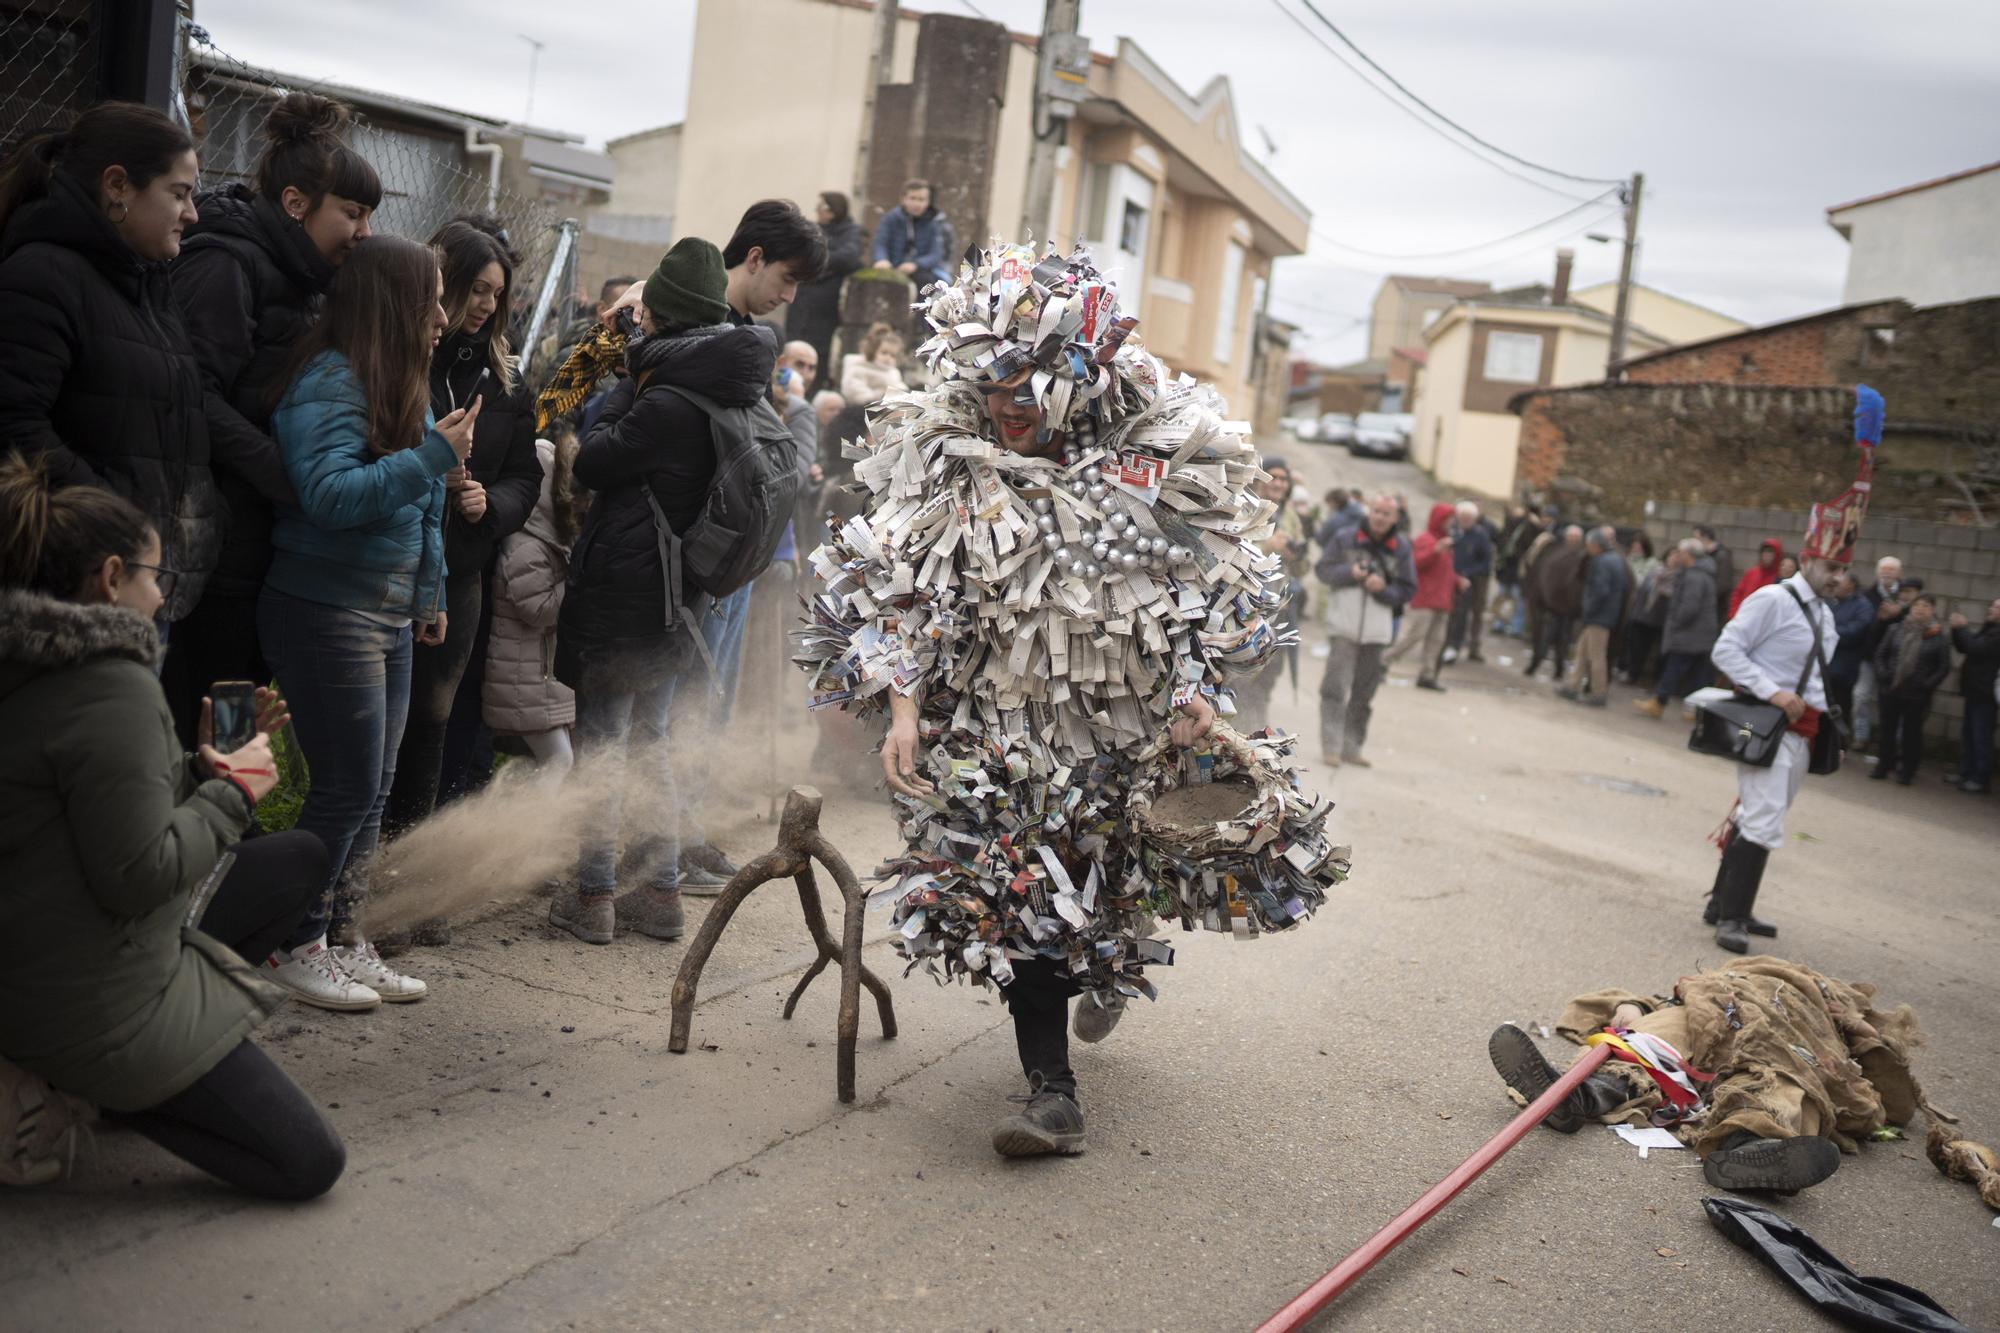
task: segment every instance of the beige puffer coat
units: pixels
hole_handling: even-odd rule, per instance
[[[484,721],[498,734],[519,735],[543,732],[571,724],[575,718],[575,693],[555,678],[556,633],[568,569],[568,553],[556,538],[552,493],[556,465],[552,443],[537,438],[536,449],[543,471],[541,495],[524,528],[504,539],[492,579],[492,621],[482,700]]]

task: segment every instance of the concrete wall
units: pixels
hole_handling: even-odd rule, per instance
[[[1994,221],[2000,214],[2000,169],[1989,169],[1975,175],[1869,203],[1829,211],[1829,222],[1847,234],[1851,246],[1842,304],[1900,298],[1920,305],[1961,301],[2000,294],[2000,237],[1996,237]]]
[[[609,143],[606,148],[614,163],[614,178],[608,211],[619,214],[672,217],[676,208],[680,177],[682,128],[676,125],[624,137]],[[801,199],[801,206],[811,210],[811,197]],[[818,188],[843,188],[829,185]]]
[[[1670,345],[1710,338],[1746,328],[1744,322],[1640,284],[1634,284],[1629,311],[1630,323],[1663,339]],[[1571,290],[1571,301],[1610,314],[1615,314],[1617,285],[1614,281]]]
[[[2000,527],[1984,529],[1870,515],[1857,544],[1853,569],[1866,581],[1877,559],[1892,555],[1902,560],[1906,575],[1921,577],[1927,590],[1939,597],[1941,620],[1957,609],[1976,625],[1983,620],[1988,602],[2000,593]],[[1807,517],[1805,509],[1767,509],[1667,501],[1658,503],[1644,526],[1657,545],[1691,535],[1693,524],[1710,525],[1733,556],[1739,573],[1754,563],[1760,542],[1776,535],[1792,550],[1803,540]],[[1939,751],[1956,754],[1963,711],[1955,654],[1954,668],[1945,686],[1938,691],[1926,727],[1927,735]]]

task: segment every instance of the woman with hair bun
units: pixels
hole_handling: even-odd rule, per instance
[[[0,448],[44,458],[54,486],[100,485],[134,502],[162,536],[166,563],[180,574],[159,612],[162,627],[183,617],[197,602],[221,541],[201,377],[168,290],[166,266],[179,252],[183,230],[195,221],[196,156],[188,132],[159,111],[132,103],[103,102],[85,111],[66,131],[40,134],[19,143],[0,174]]]
[[[186,230],[171,287],[202,375],[214,474],[227,530],[210,584],[170,645],[163,680],[184,744],[191,737],[203,695],[215,679],[269,679],[257,641],[254,609],[271,557],[272,505],[296,499],[267,420],[271,381],[312,321],[333,274],[369,231],[383,191],[375,169],[343,141],[351,114],[343,104],[312,93],[294,92],[281,99],[263,122],[264,149],[249,183],[237,182],[198,198],[198,220]]]

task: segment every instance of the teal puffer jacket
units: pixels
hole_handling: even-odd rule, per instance
[[[273,535],[275,554],[265,583],[275,591],[309,601],[374,614],[409,617],[417,624],[432,623],[443,610],[444,561],[442,532],[447,497],[443,477],[459,460],[426,413],[424,437],[409,448],[381,457],[369,451],[368,406],[359,380],[340,353],[329,351],[312,358],[286,392],[272,416],[272,429],[298,497],[297,505],[279,505]]]

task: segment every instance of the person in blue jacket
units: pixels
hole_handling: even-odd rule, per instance
[[[430,248],[401,238],[376,235],[360,242],[332,281],[323,315],[297,348],[270,420],[297,502],[277,505],[272,560],[257,611],[260,647],[296,711],[295,731],[312,779],[297,825],[320,836],[331,861],[327,891],[266,965],[267,975],[304,1002],[330,1009],[367,1009],[384,1000],[417,1000],[426,985],[388,969],[360,931],[359,919],[408,706],[413,642],[436,646],[445,636],[443,525],[447,474],[470,454],[479,401],[432,424],[428,375],[430,357],[447,324],[437,257]]]
[[[920,289],[933,282],[949,282],[955,265],[951,252],[955,244],[951,224],[944,214],[932,205],[932,188],[926,180],[913,179],[904,184],[900,206],[885,213],[876,226],[870,258],[876,269],[894,269],[910,279]]]

